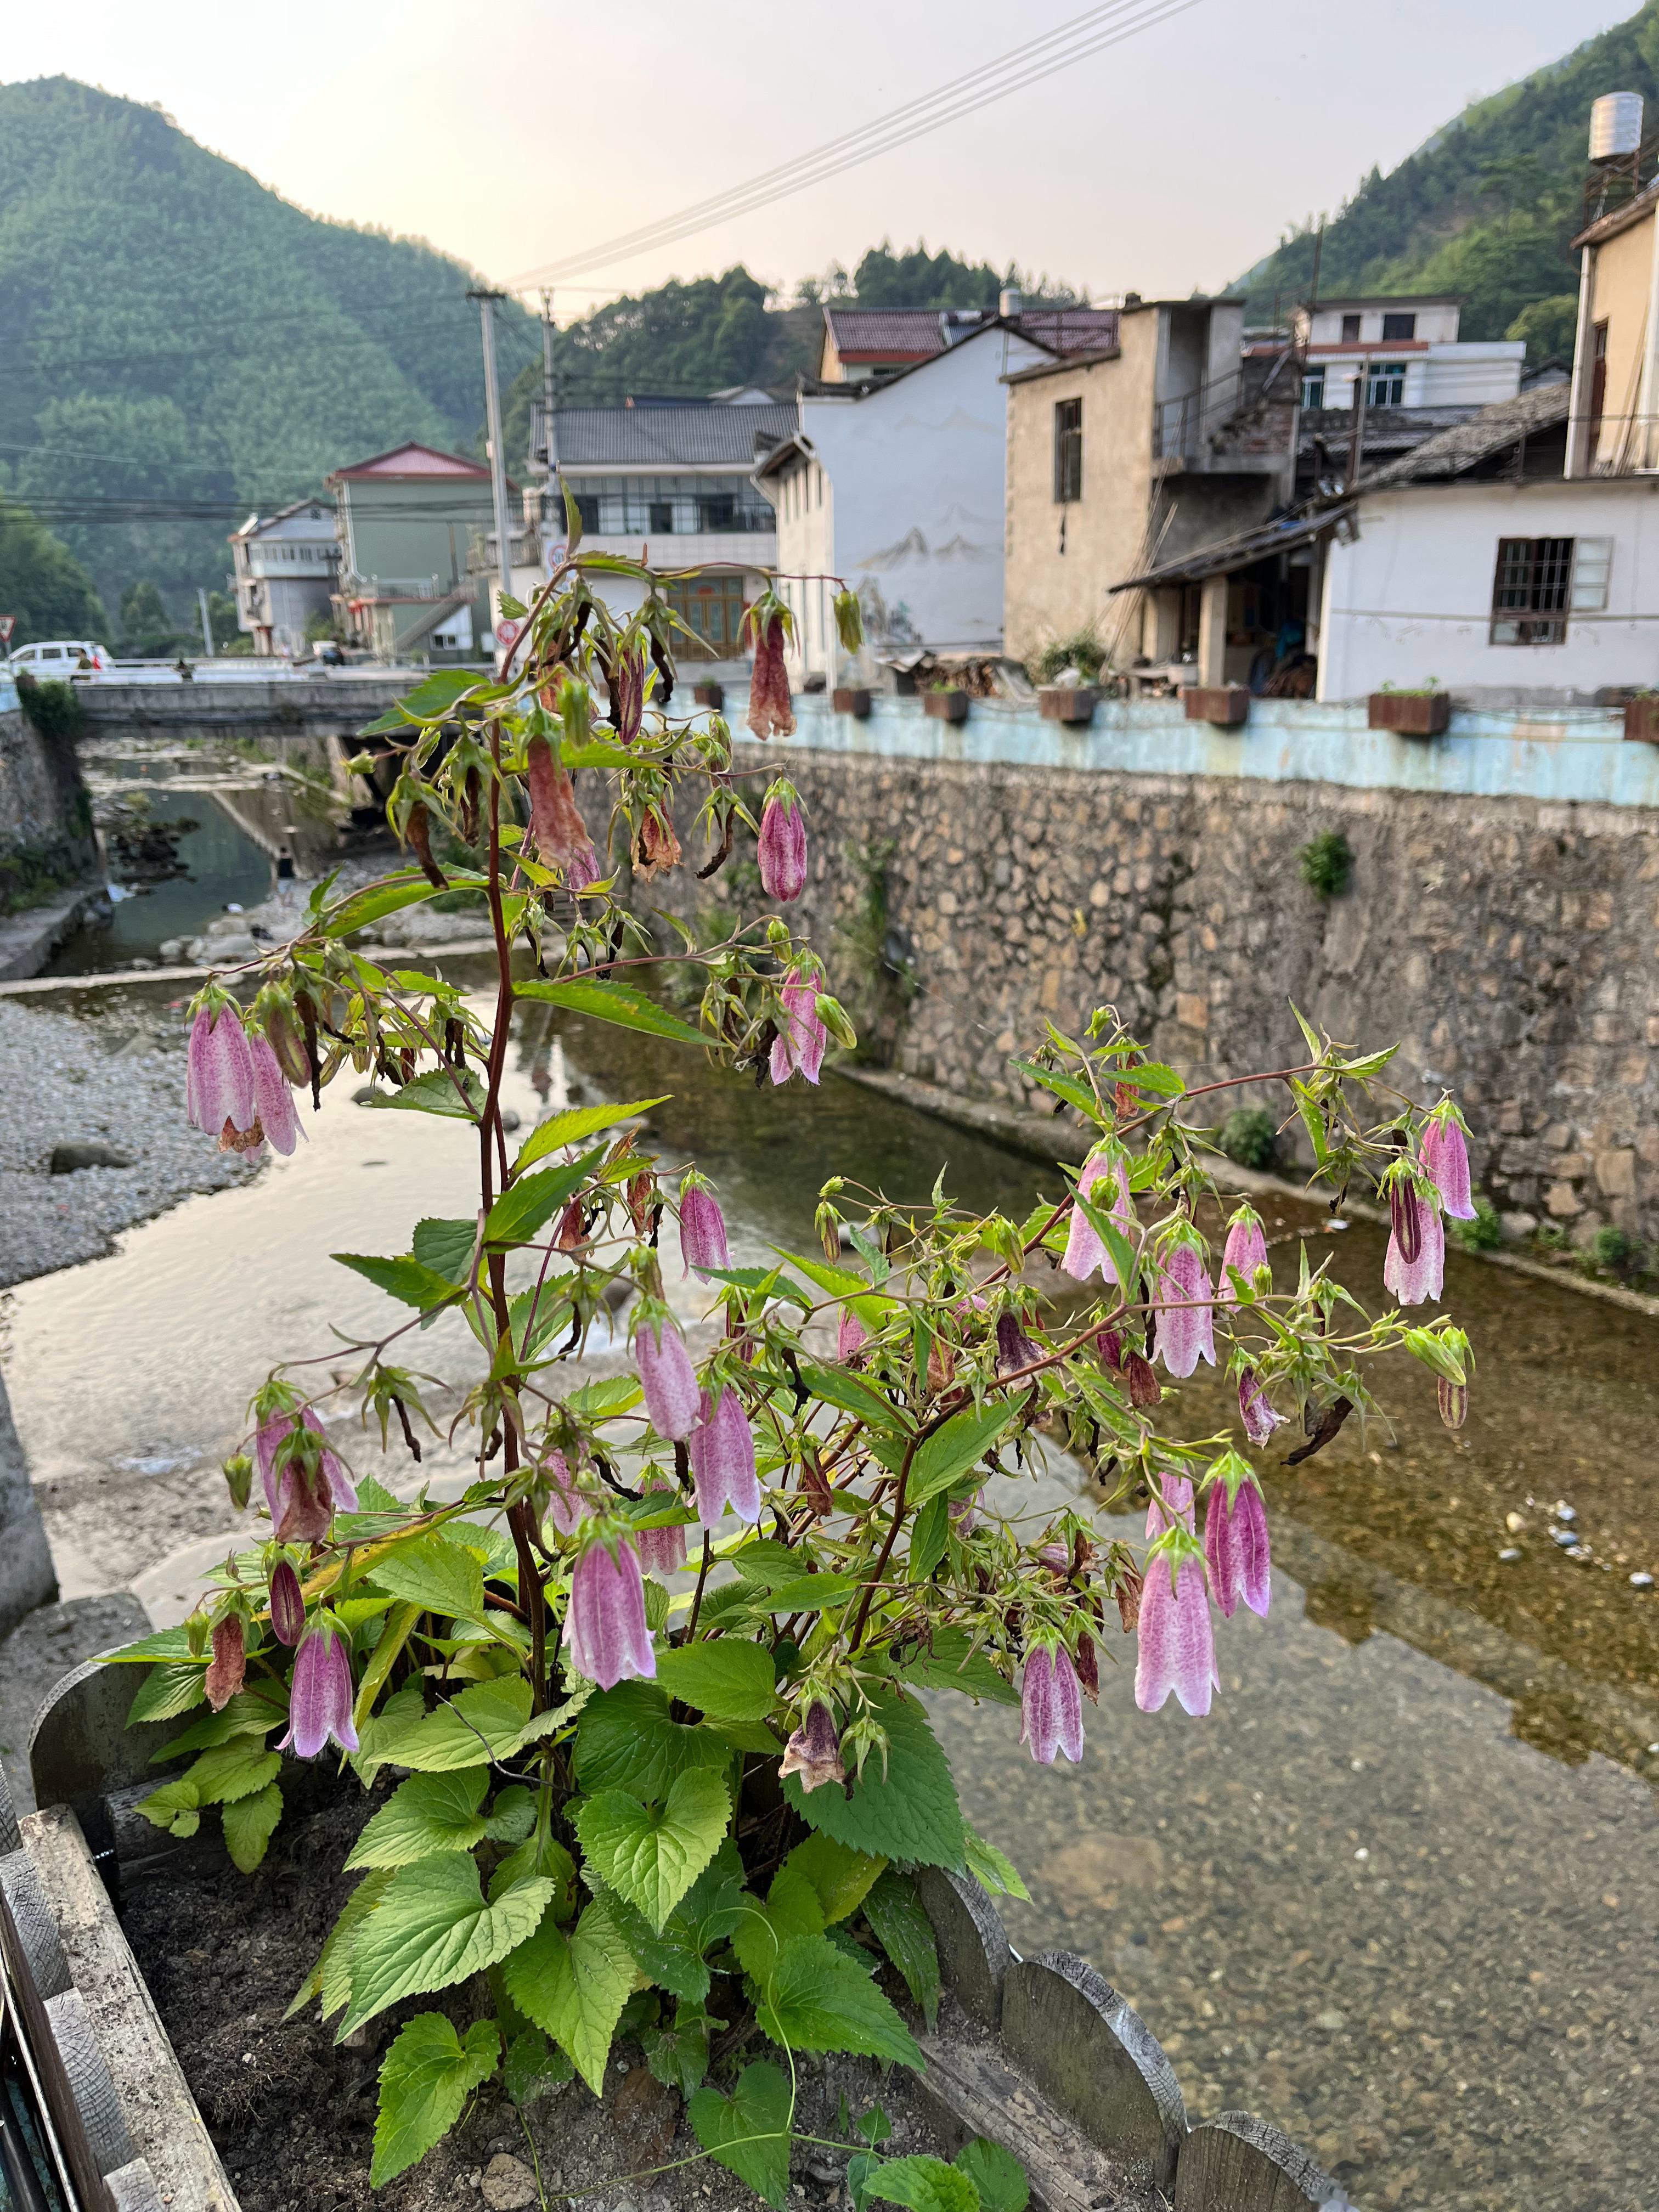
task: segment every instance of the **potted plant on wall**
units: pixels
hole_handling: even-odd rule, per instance
[[[955,723],[963,722],[969,715],[969,695],[965,689],[953,684],[946,678],[941,677],[930,683],[924,695],[924,712],[929,717]]]
[[[568,548],[494,680],[446,671],[366,734],[393,779],[387,814],[414,864],[343,897],[319,886],[294,939],[198,994],[186,1070],[191,1119],[241,1152],[296,1143],[296,1096],[374,1069],[392,1107],[447,1121],[477,1162],[476,1205],[439,1218],[410,1190],[403,1249],[334,1256],[393,1302],[385,1331],[270,1371],[226,1480],[260,1518],[184,1627],[118,1656],[149,1667],[134,1714],[186,1719],[173,1772],[141,1809],[174,1834],[218,1820],[239,1866],[257,1868],[290,1806],[294,1761],[344,1756],[342,1790],[394,1783],[351,1851],[361,1876],[303,1993],[346,2038],[418,1997],[380,2067],[377,2185],[426,2156],[481,2082],[574,2070],[598,2094],[619,2031],[682,2095],[701,2148],[781,2203],[795,2106],[792,2053],[838,2050],[914,2065],[918,2048],[893,1996],[928,2002],[915,1875],[932,1866],[1007,1888],[1013,1869],[968,1826],[918,1691],[952,1691],[1018,1707],[1032,1757],[1079,1759],[1101,1639],[1133,1634],[1137,1703],[1208,1711],[1213,1673],[1210,1606],[1267,1607],[1267,1526],[1248,1452],[1310,1408],[1364,1406],[1370,1358],[1403,1345],[1436,1376],[1446,1419],[1462,1421],[1469,1358],[1450,1320],[1366,1319],[1321,1271],[1275,1290],[1254,1210],[1236,1209],[1218,1255],[1194,1212],[1213,1198],[1182,1084],[1104,1011],[1016,1067],[1089,1125],[1093,1146],[1077,1180],[1021,1223],[829,1182],[816,1215],[821,1249],[734,1267],[719,1197],[695,1165],[670,1175],[635,1133],[644,1100],[558,1110],[511,1145],[501,1092],[514,1006],[543,1004],[708,1055],[764,1083],[818,1082],[829,1046],[854,1042],[819,961],[782,913],[804,888],[807,830],[799,794],[777,779],[753,821],[732,779],[732,738],[719,715],[673,714],[675,621],[643,567],[583,561],[574,512]],[[1387,1051],[1359,1059],[1304,1024],[1307,1053],[1287,1082],[1331,1182],[1375,1182],[1395,1218],[1384,1282],[1407,1304],[1440,1292],[1441,1213],[1468,1200],[1462,1121],[1387,1090]],[[720,864],[739,814],[757,831],[765,923],[707,939],[677,926],[667,957],[702,981],[692,1021],[644,987],[663,951],[636,890],[683,861],[678,831],[695,794]],[[422,1324],[453,1312],[478,1347],[446,1412],[476,1447],[474,1480],[454,1503],[406,1502],[349,1461],[354,1414],[415,1456],[432,1386],[416,1363]],[[483,895],[496,951],[489,1014],[438,975],[383,970],[350,943],[362,926],[459,887]],[[1067,1510],[1033,1529],[981,1494],[1024,1468],[1038,1430],[1057,1434],[1101,1474],[1109,1501],[1151,1492],[1146,1546],[1100,1541],[1089,1516]],[[1237,1383],[1237,1441],[1182,1441],[1159,1408],[1164,1384],[1219,1360]],[[769,589],[755,605],[751,735],[788,729],[787,606]],[[575,1383],[567,1370],[620,1287],[634,1291],[629,1371]],[[690,1340],[669,1298],[665,1238],[706,1297],[708,1328]],[[1028,1271],[1041,1260],[1070,1276],[1080,1299],[1062,1325],[1042,1306]],[[645,593],[637,614],[612,617],[592,580],[626,567]],[[846,1930],[856,1914],[897,1976],[884,1987]],[[489,2016],[459,2009],[462,1984],[486,1975]],[[437,822],[477,864],[440,864]]]
[[[1444,734],[1449,727],[1451,711],[1451,695],[1437,688],[1434,678],[1431,678],[1425,685],[1413,689],[1398,688],[1388,684],[1368,697],[1368,726],[1373,729],[1391,731],[1401,735],[1425,738]]]

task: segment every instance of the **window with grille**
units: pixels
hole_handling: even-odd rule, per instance
[[[1080,398],[1059,401],[1054,407],[1054,501],[1066,503],[1079,501],[1082,494],[1083,452],[1082,401]]]
[[[1494,584],[1490,641],[1494,645],[1551,645],[1565,643],[1573,576],[1575,541],[1571,538],[1513,538],[1499,540]],[[1605,605],[1607,568],[1604,564],[1600,582]],[[1585,541],[1605,546],[1609,564],[1611,547],[1606,541]]]
[[[1414,313],[1385,313],[1382,317],[1382,337],[1383,343],[1413,343],[1416,337],[1416,317]]]
[[[1345,343],[1354,343],[1361,341],[1362,319],[1358,313],[1345,313],[1341,319],[1341,342]]]
[[[1303,376],[1300,404],[1304,409],[1321,410],[1325,406],[1326,373],[1323,366],[1306,369]]]
[[[1367,405],[1370,407],[1397,407],[1402,404],[1406,369],[1405,363],[1373,363],[1369,366],[1367,382]]]

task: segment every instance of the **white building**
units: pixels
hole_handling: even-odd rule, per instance
[[[1086,309],[1019,313],[1017,296],[1005,298],[1006,313],[825,309],[824,376],[800,384],[799,428],[766,453],[754,479],[776,508],[780,571],[799,626],[793,673],[836,682],[841,670],[832,602],[840,579],[859,592],[872,652],[880,654],[998,653],[1003,643],[1007,395],[1004,378],[1070,349],[1086,350],[1115,340],[1115,312]]]
[[[1517,395],[1526,348],[1520,341],[1465,341],[1459,337],[1462,300],[1455,295],[1320,300],[1314,307],[1297,307],[1291,317],[1292,338],[1304,362],[1301,403],[1309,410],[1351,410],[1357,380],[1364,378],[1367,410],[1485,406]]]
[[[252,635],[255,656],[304,658],[310,651],[304,634],[308,619],[316,615],[326,616],[340,571],[341,552],[336,534],[335,507],[331,500],[319,498],[291,506],[266,519],[253,515],[230,537],[239,629]]]

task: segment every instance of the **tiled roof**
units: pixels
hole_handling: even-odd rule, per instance
[[[489,470],[483,464],[416,442],[411,442],[335,471],[325,480],[329,483],[376,477],[462,477],[488,480]]]
[[[798,407],[793,403],[769,404],[713,404],[559,410],[555,419],[560,468],[577,469],[650,465],[666,470],[710,465],[752,466],[759,447],[792,435],[798,427]],[[532,431],[532,453],[540,454],[543,435],[539,408]]]
[[[890,310],[825,307],[825,322],[841,361],[928,361],[983,327],[1003,319],[991,311]],[[1024,337],[1059,355],[1109,347],[1118,343],[1119,314],[1116,309],[1081,307],[1052,308],[1031,307],[1006,320]]]
[[[1565,383],[1535,387],[1516,397],[1483,407],[1465,420],[1426,440],[1401,458],[1364,476],[1358,489],[1368,491],[1396,483],[1454,477],[1522,436],[1555,427],[1567,418],[1571,387]]]

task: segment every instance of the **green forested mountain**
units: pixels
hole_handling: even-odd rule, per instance
[[[1325,231],[1319,277],[1320,294],[1456,291],[1468,295],[1461,334],[1473,339],[1525,337],[1533,358],[1571,349],[1577,273],[1568,244],[1581,224],[1589,109],[1595,98],[1612,90],[1637,90],[1647,99],[1649,129],[1659,123],[1659,0],[1648,0],[1637,14],[1530,76],[1467,108],[1385,177],[1374,168]],[[1238,281],[1255,314],[1307,295],[1316,244],[1310,223],[1299,228]]]

